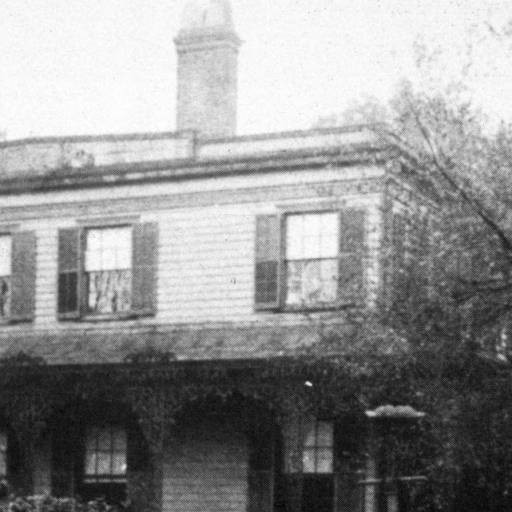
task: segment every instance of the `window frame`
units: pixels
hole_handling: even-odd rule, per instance
[[[278,289],[280,306],[279,309],[292,312],[303,311],[328,311],[337,309],[341,306],[340,297],[340,276],[339,272],[340,262],[342,256],[340,250],[340,235],[341,231],[340,220],[340,216],[342,208],[334,208],[322,208],[295,210],[290,210],[282,212],[280,216],[281,218],[279,223],[280,227],[281,247],[278,274],[279,284]],[[289,260],[287,256],[288,250],[287,242],[288,232],[288,219],[294,216],[321,215],[328,215],[331,214],[335,215],[337,219],[337,230],[336,237],[337,249],[335,258],[310,258],[299,261],[320,261],[328,259],[332,260],[336,259],[337,270],[336,281],[336,298],[332,301],[308,303],[306,302],[296,304],[287,302],[288,294],[288,262],[294,260]]]
[[[368,266],[370,257],[368,252],[370,204],[355,204],[344,199],[324,201],[304,202],[293,204],[277,204],[275,211],[257,212],[255,226],[254,283],[254,308],[256,312],[291,313],[308,313],[337,311],[342,309],[364,307],[368,299]],[[292,215],[325,214],[333,213],[339,218],[338,231],[338,249],[336,257],[338,262],[338,278],[336,299],[331,302],[327,302],[287,304],[286,247],[286,219]]]
[[[334,472],[334,437],[335,421],[321,418],[313,418],[308,421],[304,422],[301,448],[302,464],[302,475],[309,475],[319,476],[323,475],[332,475]],[[318,471],[319,461],[319,453],[323,450],[329,450],[330,456],[330,471]],[[330,428],[330,444],[319,444],[319,424],[327,424]],[[314,457],[314,463],[313,461],[314,471],[306,471],[304,468],[304,461],[306,453],[312,453]],[[307,442],[305,428],[309,422],[313,425],[314,437],[314,443],[311,445],[306,444]]]
[[[80,237],[81,241],[80,254],[79,258],[80,272],[79,282],[80,290],[78,297],[79,302],[80,318],[87,320],[120,319],[132,317],[134,314],[132,309],[133,289],[132,285],[133,275],[134,237],[133,228],[133,224],[121,223],[123,224],[110,224],[86,226],[82,227]],[[86,271],[87,239],[89,233],[93,231],[124,229],[122,228],[130,229],[130,245],[131,251],[129,255],[130,265],[129,269],[120,269],[130,271],[130,308],[124,311],[108,312],[104,313],[91,311],[89,309],[89,290],[88,271]]]
[[[58,227],[58,266],[56,288],[56,315],[58,321],[69,322],[95,322],[125,320],[155,315],[157,311],[158,235],[158,223],[154,221],[142,221],[138,215],[96,219],[78,219],[74,225]],[[131,268],[131,306],[129,310],[112,313],[96,313],[87,311],[88,292],[86,280],[85,263],[86,238],[88,230],[118,228],[130,228],[132,237]],[[144,247],[153,248],[147,261]],[[141,299],[140,293],[149,293],[146,299]],[[140,283],[142,288],[134,288]]]
[[[10,260],[9,264],[10,268],[10,274],[7,276],[0,276],[0,278],[8,277],[9,281],[8,299],[9,309],[7,315],[0,316],[0,325],[7,324],[12,322],[12,290],[13,264],[13,233],[10,231],[0,231],[0,238],[8,238],[10,241]]]
[[[128,476],[128,431],[124,426],[114,423],[106,425],[90,425],[85,429],[84,451],[82,479],[84,485],[99,485],[126,484]],[[98,473],[98,454],[109,453],[110,473]],[[123,473],[113,473],[114,458],[120,453],[124,454],[124,464],[125,468]],[[110,448],[108,452],[99,448],[99,443],[101,433],[107,431],[110,433]],[[116,439],[114,433],[121,432],[124,434],[124,450],[121,452],[116,452]],[[87,473],[88,455],[91,453],[95,455],[95,473]],[[94,449],[90,451],[88,443],[91,431],[95,431],[94,445]]]
[[[306,506],[316,499],[316,493],[311,493],[307,491],[318,487],[331,489],[328,496],[323,495],[322,504],[331,512],[335,510],[336,496],[336,478],[337,470],[336,437],[337,421],[331,417],[313,416],[308,415],[299,420],[294,428],[296,434],[291,433],[292,444],[285,445],[283,452],[282,469],[282,477],[290,482],[294,488],[300,489],[300,504],[298,510],[303,511],[312,510]],[[326,423],[330,425],[330,442],[328,447],[330,451],[330,472],[316,472],[318,459],[316,453],[320,449],[325,448],[323,444],[318,444],[319,423]],[[306,471],[304,462],[305,454],[310,448],[314,448],[315,454],[315,471]],[[314,428],[314,445],[307,445],[308,425],[312,424]]]

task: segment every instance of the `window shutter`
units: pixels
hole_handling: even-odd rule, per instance
[[[73,318],[77,318],[80,314],[80,296],[81,268],[81,232],[80,228],[67,228],[59,230],[58,239],[58,315],[60,319]]]
[[[393,273],[392,277],[393,287],[393,301],[400,302],[408,297],[408,276],[409,272],[407,266],[407,245],[406,241],[407,233],[407,219],[402,213],[393,213],[392,235],[393,245],[393,263],[392,268]]]
[[[359,209],[345,209],[340,214],[340,232],[339,275],[338,293],[340,305],[358,304],[363,300],[364,285],[364,259],[366,251],[366,229],[365,225],[366,211]]]
[[[248,500],[248,512],[272,512],[274,508],[274,469],[275,447],[275,431],[267,426],[260,425],[258,420],[254,420],[253,429],[249,437]]]
[[[137,314],[154,314],[156,311],[156,287],[158,252],[158,223],[141,223],[133,225],[133,257],[132,280],[132,311]]]
[[[20,321],[32,320],[34,316],[35,306],[36,253],[36,237],[35,233],[31,231],[14,233],[12,237],[12,277],[11,320]]]
[[[280,220],[278,215],[258,215],[256,218],[256,236],[255,259],[255,306],[257,310],[271,310],[279,307],[280,288],[279,284],[280,260]]]
[[[360,498],[363,490],[359,483],[363,476],[359,470],[358,465],[360,460],[364,455],[365,450],[362,442],[364,439],[360,423],[353,418],[347,417],[341,419],[336,423],[334,433],[334,454],[335,458],[334,469],[334,492],[335,512],[356,512],[362,510],[362,506]]]

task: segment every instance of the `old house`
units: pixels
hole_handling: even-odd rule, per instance
[[[320,375],[307,362],[308,354],[330,357],[351,342],[349,335],[334,347],[325,343],[325,331],[345,325],[351,312],[370,307],[385,293],[390,258],[382,249],[390,227],[389,214],[402,208],[399,196],[415,197],[414,187],[403,175],[403,155],[393,143],[364,126],[242,136],[236,136],[237,62],[240,41],[236,33],[228,0],[190,1],[175,42],[178,54],[177,132],[165,133],[38,138],[0,142],[0,347],[2,383],[0,394],[0,472],[11,490],[90,498],[104,494],[111,501],[131,500],[134,510],[191,511],[338,511],[375,510],[376,500],[357,481],[376,472],[371,456],[364,463],[366,441],[359,427],[366,421],[356,396],[325,397]]]

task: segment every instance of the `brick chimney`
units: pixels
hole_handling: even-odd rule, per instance
[[[185,7],[182,25],[175,42],[178,56],[177,130],[197,130],[202,137],[227,137],[234,136],[236,132],[237,104],[237,64],[239,47],[241,42],[236,33],[233,22],[231,6],[229,0],[188,0]]]

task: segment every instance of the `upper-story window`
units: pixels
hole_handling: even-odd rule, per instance
[[[131,307],[132,253],[132,227],[115,227],[113,228],[89,229],[86,233],[85,270],[87,301],[87,311],[91,313],[110,314],[130,311]]]
[[[157,250],[157,225],[153,223],[135,223],[131,225],[120,225],[95,227],[78,227],[59,230],[58,314],[60,319],[97,318],[112,317],[116,318],[137,315],[153,314],[155,309]]]
[[[330,212],[299,215],[295,214],[286,217],[286,304],[293,305],[311,305],[336,302],[337,296],[338,270],[339,220],[339,215]]]
[[[360,304],[363,299],[365,275],[364,263],[366,242],[366,215],[363,209],[347,208],[340,211],[332,211],[276,214],[257,216],[256,228],[255,285],[255,302],[257,309],[278,310],[282,308],[295,309],[317,309]]]
[[[9,233],[0,234],[0,323],[29,321],[33,319],[35,307],[36,254],[36,234],[32,231],[20,231],[14,230]]]
[[[9,318],[10,312],[11,286],[12,256],[12,240],[10,235],[2,235],[0,238],[0,319],[4,319]]]

